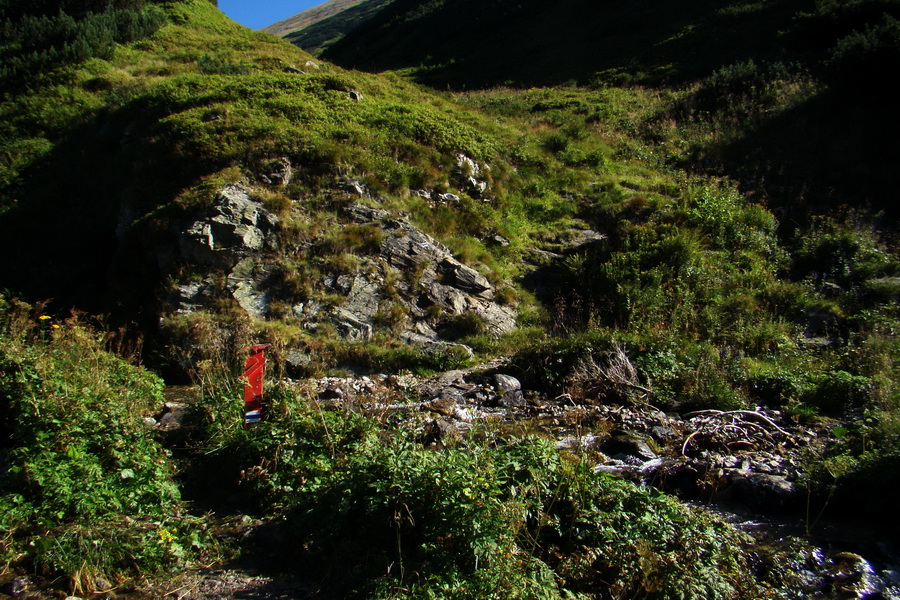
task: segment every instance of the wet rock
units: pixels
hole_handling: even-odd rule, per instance
[[[620,433],[615,435],[604,443],[601,448],[604,453],[611,456],[621,454],[634,457],[643,462],[655,459],[657,455],[644,439],[629,434]]]
[[[622,453],[618,453],[610,457],[613,461],[617,461],[622,464],[636,467],[644,465],[644,461],[636,456],[629,454]]]
[[[650,434],[655,440],[663,442],[673,440],[676,436],[675,430],[671,427],[658,425],[652,427],[650,430]]]
[[[841,594],[841,598],[850,599],[870,598],[879,592],[879,582],[871,565],[862,557],[856,554],[848,552],[842,552],[832,557],[833,563],[826,576],[826,581],[834,592]]]
[[[0,592],[12,596],[20,594],[28,589],[32,584],[31,578],[24,576],[18,576],[0,586]]]
[[[503,392],[497,404],[506,408],[519,408],[527,406],[527,402],[521,390],[512,390]]]
[[[454,438],[458,436],[458,432],[455,426],[451,422],[444,419],[434,419],[427,424],[421,442],[426,447],[441,446],[445,445]]]
[[[590,435],[578,436],[569,436],[556,442],[556,447],[562,449],[576,449],[589,448],[599,446],[604,438],[601,436]]]
[[[497,389],[503,393],[510,392],[521,391],[522,387],[520,381],[514,377],[503,374],[495,374],[494,379]]]
[[[703,492],[703,488],[700,483],[705,472],[695,464],[676,462],[662,464],[656,471],[657,484],[660,488],[681,498],[691,500],[699,498]]]
[[[163,431],[172,431],[181,428],[183,423],[188,406],[179,403],[168,402],[164,404],[162,412],[157,419],[158,423],[158,428]]]
[[[451,398],[443,397],[424,403],[420,406],[421,410],[425,410],[437,413],[444,416],[452,416],[456,407],[456,401]]]
[[[772,511],[782,511],[798,506],[799,499],[795,485],[782,476],[756,472],[749,472],[744,475],[733,478],[734,497],[750,507]]]

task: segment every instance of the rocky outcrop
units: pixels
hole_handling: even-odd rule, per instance
[[[231,268],[242,259],[256,253],[274,250],[277,245],[275,234],[279,219],[249,197],[247,188],[240,184],[233,184],[225,187],[218,193],[212,206],[207,212],[182,229],[178,241],[181,258],[188,262],[208,267]]]
[[[516,310],[495,301],[495,288],[484,275],[455,259],[447,247],[404,220],[392,218],[387,212],[354,204],[345,212],[356,224],[376,224],[382,232],[379,260],[367,260],[354,277],[346,279],[342,288],[338,278],[332,288],[347,296],[347,302],[341,307],[340,316],[352,315],[357,322],[374,324],[388,299],[384,291],[388,278],[392,281],[394,303],[408,315],[409,323],[403,336],[411,343],[425,347],[442,341],[437,332],[454,317],[466,314],[482,322],[486,331],[492,334],[502,334],[515,328]]]
[[[474,198],[484,198],[486,193],[490,189],[490,184],[486,176],[490,170],[489,166],[485,165],[483,166],[464,154],[457,154],[456,159],[456,165],[453,171],[454,179],[459,189]]]
[[[263,317],[268,313],[269,293],[265,284],[271,273],[265,256],[278,248],[277,235],[280,220],[260,203],[250,198],[248,189],[243,184],[232,184],[226,186],[217,193],[211,208],[180,227],[177,242],[179,261],[207,272],[217,270],[224,273],[224,289],[252,316]],[[176,312],[190,312],[207,307],[223,292],[221,282],[215,284],[211,276],[199,281],[183,281],[176,284],[169,297],[169,303]],[[270,166],[269,178],[282,186],[290,178],[290,163],[285,160],[276,160]]]
[[[455,349],[471,356],[471,350],[454,341],[471,333],[505,334],[516,326],[516,309],[499,301],[495,287],[482,273],[456,259],[448,248],[407,221],[380,209],[353,203],[344,209],[343,222],[353,226],[363,226],[377,243],[356,254],[350,268],[327,269],[314,287],[315,296],[299,304],[288,304],[288,315],[310,328],[329,323],[340,337],[349,340],[370,340],[378,330],[388,330],[399,339],[433,354]],[[168,299],[175,312],[190,312],[211,306],[216,301],[229,295],[253,318],[268,318],[274,297],[284,302],[272,273],[278,242],[279,220],[259,203],[252,200],[246,187],[236,184],[223,187],[208,210],[183,226],[178,237],[179,259],[195,267],[192,271],[215,271],[223,275],[176,283]],[[368,197],[370,192],[359,181],[341,180],[340,189],[345,195]],[[275,173],[288,179],[291,166],[275,160],[268,178],[274,184]],[[520,402],[512,393],[510,402]]]

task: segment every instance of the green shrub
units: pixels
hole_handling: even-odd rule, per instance
[[[865,407],[872,395],[872,380],[867,377],[856,375],[840,370],[818,376],[814,389],[807,393],[804,400],[807,404],[814,406],[827,413],[839,413],[852,409]]]
[[[166,19],[163,13],[155,7],[147,7],[139,0],[123,2],[106,1],[94,3],[69,2],[48,11],[41,3],[19,3],[6,0],[0,7],[0,37],[3,41],[0,50],[3,66],[0,70],[0,80],[8,85],[30,80],[40,73],[67,64],[83,62],[92,57],[110,58],[117,43],[126,43],[149,36],[162,26]]]
[[[282,514],[293,538],[305,540],[301,548],[292,543],[286,563],[302,574],[314,574],[330,589],[347,597],[388,598],[559,598],[588,593],[610,598],[642,594],[649,598],[668,598],[679,592],[684,598],[736,598],[753,587],[740,560],[741,537],[727,526],[670,500],[623,482],[596,475],[588,465],[568,462],[548,441],[532,438],[483,445],[470,441],[437,452],[373,428],[373,422],[356,414],[325,410],[286,394],[275,402],[269,423],[250,431],[237,430],[215,444],[220,468],[225,454],[233,457],[230,468],[244,474],[242,486],[269,515]],[[351,569],[330,570],[334,564],[352,565]]]
[[[771,93],[774,82],[791,78],[797,67],[778,62],[757,64],[752,58],[745,61],[725,66],[712,73],[695,92],[693,100],[699,110],[707,112],[723,111],[737,114],[742,111],[746,110],[745,106],[753,106],[752,110],[758,110],[771,101],[768,97]]]
[[[180,564],[201,545],[200,532],[182,510],[173,467],[155,435],[141,420],[163,406],[162,383],[157,377],[102,350],[103,336],[72,321],[61,323],[42,314],[36,321],[22,316],[27,308],[5,305],[0,312],[0,404],[4,417],[1,444],[9,468],[0,481],[0,526],[9,534],[0,550],[3,560],[27,561],[44,574],[69,576],[77,588],[90,592],[94,576],[139,575]]]
[[[250,70],[248,66],[243,64],[236,64],[223,59],[219,57],[207,54],[203,54],[197,61],[197,65],[199,72],[208,75],[243,75],[249,73]]]

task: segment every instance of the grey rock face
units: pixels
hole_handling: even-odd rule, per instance
[[[353,204],[344,208],[344,222],[371,227],[378,235],[377,255],[358,255],[353,267],[333,270],[319,278],[318,290],[342,296],[344,301],[319,303],[313,299],[291,306],[290,314],[302,321],[303,326],[313,328],[322,323],[331,323],[342,338],[353,340],[370,340],[378,327],[390,327],[400,338],[429,352],[463,351],[471,355],[471,350],[452,341],[455,334],[466,335],[467,325],[497,336],[516,327],[516,309],[494,302],[495,288],[485,276],[454,257],[450,249],[411,224],[379,208]],[[271,286],[278,219],[250,197],[243,185],[229,185],[217,195],[215,205],[185,228],[179,239],[180,259],[205,269],[220,269],[225,280],[208,277],[202,281],[179,282],[169,299],[176,311],[188,312],[205,307],[224,294],[230,294],[249,315],[258,318],[267,318],[272,300],[281,292]],[[345,178],[340,189],[351,195],[370,196],[362,182]],[[271,171],[288,175],[289,164],[273,165]],[[453,321],[455,316],[473,314],[474,320]]]
[[[233,184],[225,187],[217,196],[214,204],[205,215],[188,225],[179,237],[179,248],[182,258],[201,265],[217,267],[229,267],[253,253],[276,248],[275,234],[279,220],[259,203],[250,199],[245,187],[239,184]]]
[[[246,258],[238,263],[226,280],[228,288],[234,298],[247,313],[254,317],[261,318],[265,317],[268,312],[270,293],[263,285],[270,273],[268,266],[264,263],[253,258]]]
[[[277,217],[249,197],[248,191],[242,184],[233,184],[224,187],[216,196],[213,206],[183,229],[178,238],[178,248],[181,259],[205,269],[223,269],[226,273],[225,288],[250,315],[264,318],[268,312],[269,292],[263,285],[270,274],[270,267],[261,259],[264,254],[277,248],[276,234],[279,221]],[[217,287],[208,280],[179,283],[170,297],[170,301],[177,312],[190,312],[207,305],[214,300]],[[285,160],[271,164],[273,178],[277,172],[285,180],[290,179],[290,164]]]
[[[503,374],[494,374],[494,379],[497,389],[503,392],[511,392],[520,391],[522,388],[520,381],[514,377]]]
[[[444,282],[451,286],[471,294],[479,295],[492,290],[492,286],[487,279],[470,267],[464,265],[451,257],[445,257],[437,266],[438,273],[442,276]]]
[[[260,175],[260,179],[264,182],[271,185],[277,185],[283,187],[287,186],[291,181],[293,173],[293,169],[290,160],[286,157],[281,157],[270,162],[266,167],[266,172]]]

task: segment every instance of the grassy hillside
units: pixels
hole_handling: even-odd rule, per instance
[[[891,133],[900,125],[892,109],[883,74],[897,68],[900,49],[897,32],[900,4],[891,0],[861,0],[847,3],[807,0],[779,0],[772,2],[603,2],[568,0],[562,3],[449,0],[433,2],[402,0],[372,18],[327,51],[325,58],[345,66],[373,71],[403,70],[416,80],[439,89],[481,89],[499,85],[519,87],[576,84],[592,87],[645,85],[676,95],[667,110],[650,117],[644,127],[649,142],[665,138],[688,149],[673,156],[678,167],[729,175],[778,210],[789,210],[793,221],[798,199],[804,206],[799,212],[850,205],[888,213],[887,223],[896,219],[889,162],[898,149]],[[677,124],[677,130],[661,131],[659,124]]]
[[[645,48],[631,64],[597,41],[554,46],[559,19],[585,34],[594,15],[581,3],[548,13],[544,4],[499,2],[476,15],[472,31],[516,22],[522,53],[539,34],[545,52],[534,49],[531,80],[478,37],[484,63],[470,64],[462,53],[447,68],[468,63],[473,82],[556,83],[584,76],[589,84],[435,92],[405,78],[440,75],[444,59],[402,73],[370,74],[319,61],[281,39],[234,25],[207,1],[67,3],[69,12],[21,15],[2,3],[4,64],[40,65],[40,69],[5,71],[0,108],[0,235],[16,253],[0,264],[0,388],[2,395],[1,559],[23,571],[68,579],[74,591],[92,592],[98,575],[121,581],[247,547],[217,548],[204,531],[216,528],[210,516],[186,517],[177,485],[196,476],[207,490],[236,492],[245,510],[271,518],[290,535],[288,567],[340,597],[729,598],[776,596],[777,576],[755,578],[742,537],[728,526],[662,495],[596,474],[587,454],[561,454],[546,440],[478,430],[445,449],[424,449],[416,431],[385,414],[373,418],[344,404],[324,409],[304,381],[327,374],[386,373],[403,378],[504,356],[529,388],[553,398],[584,394],[577,370],[585,361],[622,352],[642,388],[597,401],[653,405],[667,411],[773,409],[794,421],[839,430],[823,455],[810,456],[812,501],[829,498],[831,508],[883,499],[897,472],[900,261],[864,203],[883,209],[890,153],[864,143],[885,131],[867,126],[883,100],[878,80],[846,78],[893,56],[894,2],[697,5],[670,15],[652,3],[610,5],[623,51]],[[499,335],[477,314],[425,302],[421,267],[391,270],[384,247],[393,229],[416,228],[419,248],[446,247],[451,259],[433,284],[451,284],[461,271],[514,317],[514,328]],[[186,228],[210,225],[224,190],[241,190],[278,233],[236,264],[204,263],[181,251]],[[160,379],[114,356],[142,339],[150,367],[193,377],[202,394],[193,425],[174,460],[138,421],[160,403]],[[294,386],[276,383],[268,426],[247,431],[239,426],[240,368],[246,345],[269,341],[276,374],[284,372],[289,354],[304,360]],[[429,33],[436,53],[465,4],[395,2],[361,28],[444,23]],[[355,283],[380,284],[368,339],[344,337],[326,317],[348,307]],[[414,311],[475,353],[430,352],[403,337]],[[773,29],[756,38],[764,23],[803,27],[816,48],[797,49]],[[854,108],[831,125],[856,132],[835,142],[835,129],[810,125],[850,99]],[[249,281],[265,290],[268,308],[253,312],[235,293]],[[71,47],[98,34],[106,43],[103,53],[72,53]],[[37,54],[25,33],[63,28],[70,38],[45,36]],[[885,530],[896,527],[896,512],[871,510]],[[148,25],[123,37],[118,18]],[[94,315],[95,328],[69,316],[73,308]],[[197,290],[198,304],[171,300],[185,289]],[[336,577],[326,566],[350,563],[357,567]],[[862,100],[843,85],[870,86]],[[382,214],[378,221],[353,221],[353,214]]]
[[[524,2],[457,0],[436,1],[400,0],[369,20],[328,51],[328,59],[343,65],[370,70],[414,68],[417,79],[435,87],[478,88],[501,84],[520,86],[550,85],[576,81],[584,84],[619,73],[639,82],[685,82],[708,74],[720,66],[755,56],[776,57],[781,51],[777,32],[786,28],[797,11],[812,5],[795,0],[766,3],[741,3],[699,2],[674,5],[664,2],[589,2],[585,0],[567,0],[558,3],[530,0]]]

